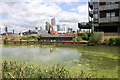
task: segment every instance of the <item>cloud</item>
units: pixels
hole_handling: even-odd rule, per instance
[[[87,15],[88,13],[88,4],[83,4],[85,5],[81,5],[76,8],[76,9],[79,13],[83,15]]]
[[[87,2],[89,0],[1,0],[1,2],[29,2],[33,1],[46,2]]]
[[[15,31],[19,31],[23,29],[27,29],[31,28],[32,29],[36,27],[36,26],[40,27],[38,26],[43,26],[43,27],[45,26],[45,22],[48,20],[49,20],[54,17],[58,19],[61,22],[65,22],[70,24],[70,23],[75,25],[79,22],[83,22],[85,21],[86,23],[87,19],[87,14],[86,7],[87,9],[87,4],[83,5],[81,5],[75,8],[74,10],[78,11],[77,12],[73,12],[65,11],[58,5],[57,4],[59,3],[53,2],[55,1],[48,3],[50,2],[42,1],[33,1],[33,0],[26,3],[27,2],[20,2],[16,3],[10,2],[2,2],[0,3],[0,7],[2,7],[2,10],[0,10],[0,14],[4,15],[4,19],[0,19],[0,24],[3,26],[8,26],[10,30],[15,29],[17,30]],[[73,0],[67,0],[70,2]],[[61,0],[63,1],[65,0]]]
[[[81,21],[79,22],[88,22],[88,4],[85,4],[81,5],[76,8],[69,9],[72,11],[77,11],[78,12],[80,16],[79,20]]]

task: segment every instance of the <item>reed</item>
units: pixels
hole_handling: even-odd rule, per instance
[[[22,63],[14,61],[3,61],[2,66],[2,77],[5,78],[69,78],[72,76],[68,73],[70,72],[64,67],[66,66],[60,65],[55,65],[50,67],[46,67],[44,68],[40,66],[32,65],[26,63]]]

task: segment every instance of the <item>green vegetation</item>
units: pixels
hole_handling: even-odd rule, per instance
[[[37,38],[39,40],[43,37],[41,35]]]
[[[29,36],[31,37],[21,37],[20,40],[36,40],[38,38],[34,36]]]
[[[44,67],[46,66],[37,65],[33,65],[26,62],[24,63],[13,61],[4,61],[2,64],[2,77],[5,78],[14,78],[12,79],[19,78],[39,78],[37,79],[44,78],[113,78],[111,77],[115,78],[117,77],[115,73],[113,71],[112,75],[107,73],[105,72],[107,71],[102,71],[100,70],[96,71],[95,69],[95,71],[88,69],[86,69],[90,71],[88,72],[84,70],[82,70],[83,68],[82,69],[81,64],[77,65],[76,66],[76,67],[67,68],[69,67],[62,65],[56,65],[48,66]],[[76,61],[77,60],[73,61],[76,62]]]
[[[65,66],[61,65],[56,65],[43,68],[42,66],[32,65],[31,65],[27,63],[20,63],[15,61],[13,62],[11,61],[7,62],[9,61],[4,61],[2,64],[3,76],[2,74],[3,78],[70,78],[73,76],[71,75],[70,74],[68,70],[67,70]],[[83,73],[82,71],[81,75]]]
[[[92,34],[87,32],[83,34],[82,35],[82,39],[85,40],[90,40],[90,35]]]
[[[13,41],[16,39],[13,38],[9,40]]]
[[[6,38],[4,39],[3,40],[5,46],[7,43],[7,38]]]
[[[108,44],[111,46],[120,46],[120,38],[111,38],[108,40]]]
[[[73,39],[73,41],[77,41],[75,42],[80,41],[84,41],[84,40],[88,41],[90,38],[90,36],[91,34],[87,32],[85,34],[84,32],[81,36],[77,36],[79,37]]]
[[[76,37],[78,38],[73,38],[72,42],[73,41],[75,41],[75,42],[79,41],[83,41],[84,40],[80,37]]]
[[[114,38],[105,39],[103,42],[103,45],[116,46],[120,46],[120,38],[116,37],[117,38],[112,37]]]
[[[96,32],[92,33],[90,37],[90,41],[92,45],[97,45],[101,44],[102,39],[103,41],[103,36],[104,36],[103,32]]]

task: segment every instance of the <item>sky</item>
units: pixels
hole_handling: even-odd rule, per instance
[[[0,27],[2,34],[4,31],[4,27],[6,26],[8,27],[8,31],[11,32],[14,28],[15,32],[20,32],[22,30],[35,29],[35,27],[40,27],[41,25],[44,29],[45,23],[46,21],[51,19],[52,18],[56,18],[59,22],[61,24],[66,24],[67,27],[73,28],[73,30],[77,30],[78,28],[77,23],[82,22],[88,22],[88,0],[19,0],[3,0],[3,1],[1,0],[0,5]]]

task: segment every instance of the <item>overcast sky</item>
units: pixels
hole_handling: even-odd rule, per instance
[[[87,1],[89,0],[24,0],[18,1],[12,0],[10,1],[8,0],[0,2],[0,27],[2,30],[3,33],[4,31],[4,26],[7,26],[9,31],[13,31],[11,30],[15,29],[15,32],[20,32],[18,31],[29,29],[34,29],[37,25],[37,27],[42,26],[44,26],[45,22],[50,19],[55,17],[56,18],[62,23],[66,23],[68,27],[72,27],[75,30],[77,30],[77,23],[80,22],[87,22],[88,20],[88,6]]]

